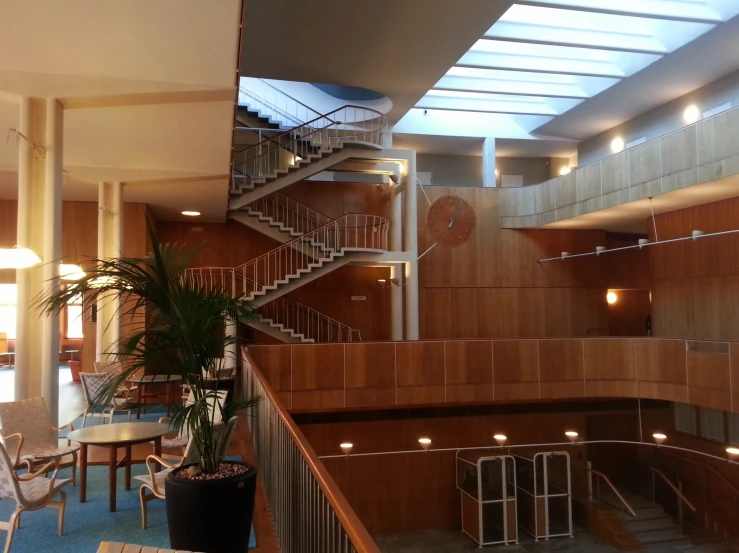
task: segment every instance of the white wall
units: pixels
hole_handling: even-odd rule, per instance
[[[627,143],[646,135],[646,141],[686,126],[683,116],[684,109],[692,104],[696,105],[701,112],[714,108],[727,102],[732,102],[732,107],[739,106],[739,72],[736,72],[661,106],[636,117],[601,134],[582,142],[578,146],[578,160],[580,166],[584,166],[604,158],[612,154],[610,146],[613,139],[619,136]]]

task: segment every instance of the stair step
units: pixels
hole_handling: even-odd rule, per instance
[[[660,530],[649,532],[640,532],[636,534],[638,540],[645,545],[669,544],[674,545],[689,545],[690,541],[680,531],[678,527],[673,529],[665,530]]]
[[[639,520],[659,519],[665,517],[664,509],[660,506],[655,506],[647,508],[635,508],[635,511]]]
[[[662,518],[658,518],[642,520],[638,519],[632,519],[627,521],[627,526],[634,532],[644,532],[677,528],[675,524],[669,517],[664,517]]]

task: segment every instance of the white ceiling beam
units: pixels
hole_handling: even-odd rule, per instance
[[[525,66],[517,67],[515,63],[510,62],[506,63],[500,60],[496,63],[470,63],[474,59],[466,55],[455,67],[478,69],[503,70],[507,71],[564,75],[588,77],[599,77],[622,80],[627,77],[614,68],[608,72],[606,69],[593,71],[578,70],[573,67],[567,68],[562,66],[554,67],[547,67],[546,64],[536,65],[530,64]]]
[[[517,115],[538,116],[547,116],[552,117],[558,114],[552,110],[547,113],[539,112],[535,110],[515,109],[512,108],[508,109],[503,108],[497,109],[489,109],[469,107],[459,107],[455,106],[443,107],[438,107],[434,105],[428,105],[424,102],[413,106],[418,109],[429,110],[436,110],[456,112],[486,113],[493,114]]]
[[[720,16],[705,6],[691,5],[681,1],[653,0],[622,0],[618,2],[611,0],[516,0],[517,4],[530,6],[555,8],[615,15],[634,16],[673,21],[720,24],[724,21]]]
[[[495,94],[504,94],[520,96],[530,96],[535,95],[540,97],[569,99],[582,100],[589,98],[587,94],[581,91],[573,92],[564,92],[558,93],[546,91],[541,93],[541,87],[532,86],[527,90],[509,90],[510,87],[501,86],[495,81],[491,81],[489,86],[484,92]],[[479,92],[481,91],[467,88],[453,88],[442,86],[435,86],[432,90],[459,92]]]

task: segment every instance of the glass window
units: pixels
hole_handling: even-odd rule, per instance
[[[699,412],[700,416],[701,436],[707,439],[719,441],[725,441],[724,420],[724,415],[723,411],[706,408],[700,408]]]
[[[66,337],[72,339],[79,339],[83,338],[83,308],[81,295],[70,300],[67,309],[66,319],[67,323]]]
[[[15,339],[16,336],[17,284],[0,284],[0,333],[5,333],[8,339]]]
[[[729,439],[729,443],[733,445],[739,445],[739,413],[727,413],[728,423]]]
[[[693,435],[697,435],[696,411],[696,407],[692,405],[681,403],[675,403],[674,405],[675,427],[676,431]]]

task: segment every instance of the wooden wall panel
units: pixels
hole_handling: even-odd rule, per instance
[[[337,408],[383,408],[399,406],[478,403],[607,397],[641,398],[683,402],[729,411],[739,411],[739,347],[736,343],[691,341],[650,338],[576,338],[570,339],[389,342],[329,345],[250,346],[249,352],[270,383],[292,409],[299,411],[318,411]],[[297,393],[302,394],[300,403],[294,400]]]
[[[316,210],[333,219],[349,213],[356,213],[376,215],[389,218],[389,196],[385,194],[374,184],[307,181],[301,181],[282,191],[283,194]]]

